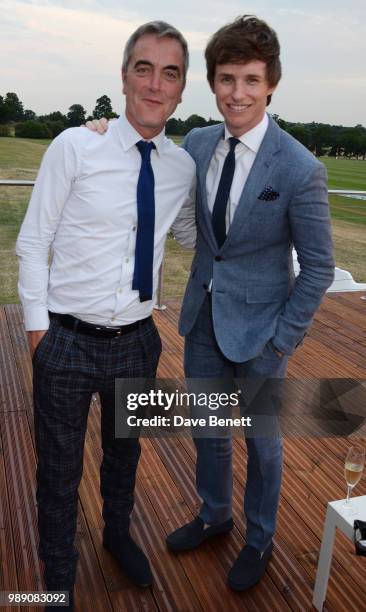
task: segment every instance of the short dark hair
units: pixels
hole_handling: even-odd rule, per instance
[[[183,79],[185,84],[187,71],[189,64],[189,57],[188,46],[186,40],[179,30],[164,21],[153,21],[141,25],[129,38],[126,44],[124,51],[122,65],[122,72],[127,72],[129,62],[135,45],[139,38],[146,34],[155,34],[159,38],[169,37],[178,41],[182,47],[184,64],[184,70]]]
[[[213,89],[216,68],[217,64],[235,63],[233,64],[247,63],[253,60],[263,61],[266,65],[266,77],[270,86],[276,86],[281,77],[280,46],[276,32],[265,22],[252,15],[243,15],[234,21],[220,28],[209,40],[205,52],[207,71],[207,77],[209,84]],[[268,95],[267,104],[272,100]]]

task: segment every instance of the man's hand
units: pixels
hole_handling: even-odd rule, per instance
[[[47,332],[49,330],[36,330],[34,331],[29,331],[27,332],[29,348],[30,350],[31,356],[32,358],[36,349],[36,348],[43,337]]]
[[[104,135],[108,129],[108,120],[104,117],[100,119],[95,119],[91,121],[87,121],[84,127],[86,127],[90,130],[96,132],[101,135]]]
[[[278,349],[276,347],[273,343],[271,339],[269,342],[273,350],[280,359],[282,359],[284,357],[284,353]]]

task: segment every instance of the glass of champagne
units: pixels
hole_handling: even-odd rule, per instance
[[[347,498],[342,506],[343,510],[349,514],[355,514],[350,501],[350,497],[354,486],[358,483],[361,477],[364,466],[365,458],[365,451],[363,447],[359,446],[353,446],[349,448],[345,461],[345,478],[347,485]]]

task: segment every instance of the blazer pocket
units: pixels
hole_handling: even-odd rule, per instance
[[[289,291],[287,283],[282,285],[260,286],[247,287],[246,298],[248,303],[268,303],[280,301],[284,301],[288,298]]]

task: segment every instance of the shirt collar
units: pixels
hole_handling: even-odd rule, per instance
[[[262,142],[268,126],[269,122],[268,118],[267,113],[265,113],[263,119],[253,128],[237,139],[256,154],[258,151]],[[225,133],[224,138],[226,140],[232,136],[225,124]]]
[[[121,115],[118,120],[118,126],[120,137],[124,151],[127,151],[137,144],[140,140],[144,140],[142,136],[138,133],[128,120],[125,115]],[[163,153],[165,141],[165,129],[163,129],[158,135],[151,139],[151,140],[155,145],[157,153],[160,155]]]

